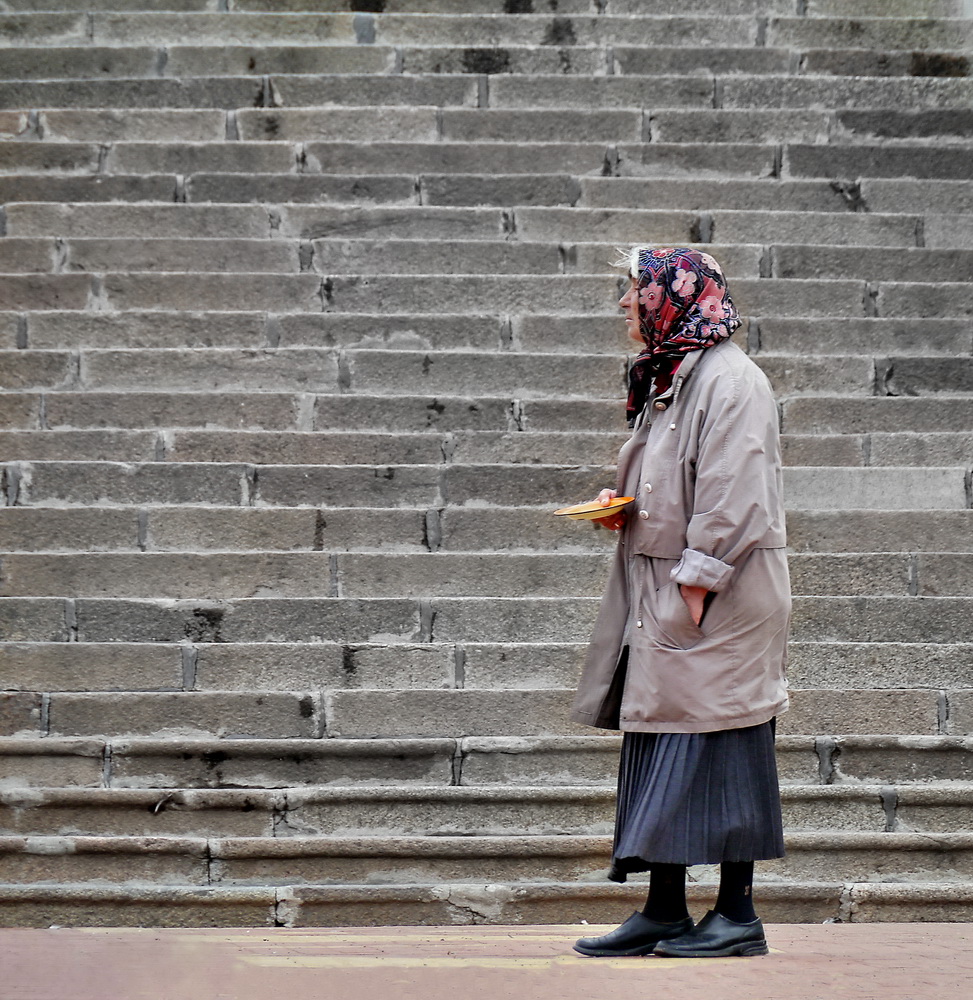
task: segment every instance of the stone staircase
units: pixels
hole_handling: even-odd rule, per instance
[[[771,378],[781,399],[795,605],[790,676],[795,695],[778,740],[789,857],[760,865],[762,913],[772,921],[968,919],[973,915],[973,487],[973,131],[970,5],[942,0],[681,0],[560,0],[273,0],[48,0],[0,0],[0,454],[4,503],[0,516],[0,920],[8,924],[308,924],[615,921],[645,888],[606,883],[618,739],[564,721],[615,536],[550,514],[613,483],[626,365],[613,248],[631,241],[702,243],[723,262],[748,325],[737,337]],[[714,871],[699,869],[692,899],[712,899]]]

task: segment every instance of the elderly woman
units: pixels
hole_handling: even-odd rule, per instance
[[[611,879],[623,883],[630,872],[650,872],[648,902],[609,935],[578,940],[575,950],[591,956],[658,955],[693,957],[767,954],[767,943],[751,901],[754,861],[784,855],[774,744],[775,717],[786,709],[785,650],[790,607],[776,405],[765,375],[729,338],[741,323],[717,261],[693,249],[634,247],[628,260],[631,285],[620,301],[630,336],[643,347],[630,371],[629,420],[634,432],[619,453],[617,490],[603,490],[598,499],[606,506],[619,494],[636,498],[623,512],[607,515],[600,523],[621,533],[571,718],[590,726],[623,731]],[[720,864],[720,886],[714,909],[695,926],[686,907],[686,866]]]

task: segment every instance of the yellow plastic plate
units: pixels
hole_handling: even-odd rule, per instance
[[[635,497],[616,497],[609,505],[602,505],[596,500],[570,506],[554,511],[555,516],[564,516],[572,519],[585,520],[591,520],[605,517],[620,510],[633,501]]]

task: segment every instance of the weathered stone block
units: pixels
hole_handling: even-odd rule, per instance
[[[148,393],[90,392],[48,394],[45,399],[47,423],[52,429],[91,426],[124,427],[220,427],[233,430],[266,429],[291,429],[296,421],[298,398],[291,394],[255,393]]]
[[[927,736],[915,737],[897,736],[847,737],[838,738],[832,758],[835,781],[867,781],[875,783],[898,784],[905,782],[970,781],[973,777],[973,749],[968,739],[957,737]]]
[[[464,686],[469,689],[497,689],[572,688],[578,683],[587,643],[511,643],[471,644],[464,646],[463,653]]]
[[[460,749],[462,756],[461,784],[465,786],[476,785],[510,785],[522,784],[542,786],[561,785],[589,785],[612,786],[616,780],[620,741],[617,735],[555,738],[471,737],[463,740]]]
[[[317,644],[312,646],[282,643],[228,644],[205,645],[199,648],[196,663],[196,689],[213,691],[234,690],[260,690],[426,688],[451,687],[453,672],[453,652],[450,647],[411,645],[378,646]]]
[[[240,312],[146,312],[131,310],[123,314],[99,313],[31,312],[27,318],[29,342],[38,348],[52,349],[66,347],[155,349],[185,347],[261,347],[267,344],[263,314]],[[180,396],[169,409],[160,409],[161,402],[171,394],[144,394],[139,397],[158,417],[145,417],[142,422],[113,423],[132,398],[112,393],[110,397],[87,393],[74,397],[48,396],[51,408],[70,405],[72,414],[84,405],[84,397],[92,396],[91,410],[102,410],[107,415],[100,421],[89,416],[80,422],[64,417],[63,424],[86,426],[180,426],[188,421],[179,412],[197,413],[202,405],[209,413],[220,401],[211,397]],[[265,408],[278,400],[270,398],[256,403],[252,397],[238,397],[240,406]],[[140,241],[144,253],[151,241]]]
[[[296,153],[293,145],[285,142],[244,142],[232,140],[227,142],[187,143],[164,143],[124,142],[113,144],[106,157],[105,169],[112,173],[138,174],[163,172],[184,175],[209,172],[230,173],[295,173],[297,169]],[[210,234],[215,237],[231,235],[214,227]],[[216,60],[224,49],[217,47],[208,50]],[[97,151],[97,146],[87,147]]]
[[[270,240],[212,240],[200,239],[184,240],[78,239],[67,242],[65,267],[71,271],[118,272],[134,271],[189,272],[265,272],[291,274],[300,271],[298,246]],[[181,320],[184,325],[190,317],[183,316]],[[248,200],[231,198],[215,200]],[[225,175],[234,179],[239,175]],[[245,313],[241,318],[245,323]]]
[[[599,601],[594,598],[531,599],[515,598],[438,598],[432,602],[434,618],[432,630],[434,641],[486,642],[584,642],[588,640]]]
[[[0,83],[0,106],[13,107],[32,106],[73,110],[44,112],[40,120],[45,137],[64,134],[102,141],[152,140],[219,141],[225,139],[226,127],[222,111],[254,106],[262,100],[263,82],[257,77],[212,77],[183,80],[155,78],[83,79],[72,78],[40,81],[16,81]],[[183,109],[180,115],[157,109]],[[158,127],[154,134],[146,127],[153,123]],[[75,109],[97,109],[75,114]]]
[[[508,736],[583,735],[591,731],[566,721],[571,691],[494,692],[484,691],[338,691],[329,696],[329,732],[337,737],[410,736],[471,736],[503,734]]]
[[[860,923],[893,921],[934,922],[961,921],[967,919],[973,902],[973,892],[968,885],[939,885],[932,889],[927,885],[860,883],[852,887],[852,920]]]
[[[87,18],[82,12],[56,12],[4,13],[0,21],[0,38],[4,47],[40,43],[44,45],[70,44],[83,43],[87,37]]]
[[[180,741],[175,749],[171,741],[140,740],[112,741],[112,783],[114,787],[182,788],[187,787],[226,787],[285,788],[303,785],[449,785],[452,781],[453,740],[288,740]],[[211,845],[226,857],[232,844]]]
[[[611,111],[622,108],[640,109],[644,107],[703,108],[712,106],[713,95],[711,82],[707,77],[686,75],[654,76],[648,91],[644,80],[630,77],[598,75],[581,77],[533,74],[529,76],[515,75],[499,75],[490,85],[490,107],[504,109],[553,109],[556,115],[566,109],[605,109]],[[630,137],[626,119],[619,118],[616,139],[643,138],[639,133]],[[567,133],[555,134],[555,138],[567,138]],[[603,137],[600,133],[593,135],[589,138]],[[529,138],[539,138],[539,134]]]
[[[21,503],[56,505],[89,505],[97,503],[130,504],[178,503],[231,505],[240,503],[245,487],[245,471],[243,467],[230,465],[187,465],[160,463],[123,464],[119,463],[77,463],[37,462],[30,465],[29,478]]]
[[[55,351],[12,350],[0,352],[0,390],[20,390],[32,388],[56,389],[72,387],[77,377],[75,358],[67,352]]]
[[[947,703],[946,732],[952,735],[973,735],[973,691],[966,689],[948,691]]]
[[[40,112],[40,125],[46,137],[65,140],[101,142],[160,140],[187,142],[219,141],[226,137],[225,113],[217,110],[157,110],[149,108],[98,110],[72,108],[71,110],[46,111]]]
[[[136,548],[138,528],[136,511],[99,508],[63,510],[23,507],[0,508],[0,536],[3,548],[7,551],[57,550],[94,551],[107,551]]]
[[[969,643],[940,644],[925,642],[808,642],[798,641],[789,644],[788,675],[795,688],[842,689],[846,688],[887,689],[921,687],[934,690],[964,686],[968,677],[973,648]]]
[[[457,431],[506,429],[513,421],[510,399],[499,397],[457,396],[389,395],[382,392],[316,396],[314,418],[314,429],[339,429],[348,425],[371,430],[425,430],[439,429]]]
[[[0,197],[5,202],[108,202],[171,201],[176,188],[176,178],[170,175],[132,176],[111,176],[105,175],[83,176],[54,176],[47,174],[14,174],[0,176]]]
[[[395,51],[389,47],[333,44],[281,46],[270,43],[257,45],[192,45],[178,44],[169,47],[166,72],[176,77],[197,77],[213,75],[260,74],[355,74],[392,72],[395,64]]]
[[[778,718],[779,729],[784,734],[874,733],[933,734],[938,733],[937,691],[897,690],[869,691],[857,690],[830,691],[792,690],[791,710]]]
[[[617,355],[561,357],[553,370],[548,356],[543,354],[505,353],[440,352],[434,355],[415,352],[399,352],[394,370],[389,367],[387,351],[355,350],[346,355],[352,385],[356,392],[403,391],[430,394],[478,393],[486,390],[493,396],[515,395],[521,399],[558,393],[562,400],[583,395],[612,395],[622,383],[624,364]],[[490,280],[484,277],[481,284],[485,295]],[[393,279],[375,282],[388,287]],[[527,297],[528,286],[519,290]],[[461,289],[456,282],[457,297]]]
[[[5,926],[40,927],[60,926],[207,927],[275,926],[276,892],[273,888],[201,887],[102,887],[57,885],[12,887],[4,891],[0,906]]]
[[[536,506],[483,508],[450,506],[442,513],[440,546],[447,551],[466,552],[484,550],[493,552],[514,550],[537,549],[544,551],[587,552],[609,552],[616,540],[614,533],[589,523],[572,523],[567,527],[551,516],[549,508]],[[612,482],[606,472],[602,479],[603,485]],[[578,491],[576,496],[597,494]]]
[[[384,239],[394,238],[417,239],[497,239],[503,236],[503,214],[497,209],[426,207],[301,206],[291,205],[282,208],[280,232],[283,236],[299,237],[304,240],[361,238]]]
[[[321,306],[321,280],[317,275],[307,274],[272,275],[254,274],[133,274],[107,274],[102,285],[105,300],[113,310],[122,311],[132,308],[151,310],[176,308],[187,301],[193,301],[205,309],[228,310],[236,306],[245,309],[282,309],[317,311]]]
[[[265,466],[260,468],[254,503],[263,506],[290,506],[345,507],[350,503],[372,508],[439,507],[443,501],[440,466],[422,465],[376,467],[364,466]]]
[[[911,558],[906,555],[883,554],[844,554],[838,555],[822,554],[794,555],[788,559],[793,593],[801,595],[833,595],[908,596],[911,579]]]
[[[681,244],[691,239],[696,217],[691,213],[660,210],[628,210],[596,209],[586,210],[555,208],[530,207],[517,210],[516,215],[519,236],[533,240],[585,241],[619,241],[672,243]],[[609,303],[613,292],[606,292]]]
[[[910,8],[909,17],[894,18],[883,13],[881,18],[811,17],[782,17],[772,19],[768,27],[767,44],[801,48],[854,48],[908,50],[950,50],[961,48],[973,38],[973,29],[963,22],[950,19],[939,20],[916,18]]]
[[[65,601],[57,599],[31,598],[0,598],[0,642],[63,642],[68,640],[68,629],[65,618],[66,610]]]
[[[890,426],[909,427],[913,432],[973,430],[973,402],[963,397],[921,398],[897,397],[886,396],[867,399],[831,398],[796,398],[783,402],[784,428],[787,432],[820,433],[863,433],[886,430]]]
[[[498,241],[474,241],[444,240],[416,246],[414,240],[356,241],[322,240],[314,243],[314,266],[318,272],[331,275],[346,274],[403,274],[436,275],[457,272],[465,274],[559,274],[562,262],[557,245],[542,243],[510,243]],[[478,203],[475,194],[464,203]],[[424,198],[424,204],[436,204],[436,200],[428,201]],[[454,184],[452,178],[444,179]]]
[[[187,200],[193,203],[239,203],[243,202],[276,203],[366,202],[388,204],[418,204],[415,178],[408,176],[379,175],[370,177],[320,174],[252,175],[226,174],[198,174],[191,177],[186,184]],[[283,245],[280,249],[286,249],[296,257],[297,247]],[[247,270],[242,261],[235,270]]]
[[[973,293],[968,282],[944,282],[931,285],[914,282],[883,283],[879,288],[877,306],[880,314],[895,317],[904,316],[913,317],[956,317],[973,315]]]
[[[172,836],[271,836],[273,811],[283,806],[283,796],[279,793],[256,790],[191,790],[69,789],[14,790],[3,792],[0,808],[0,831],[7,835],[64,835],[165,837]]]
[[[119,642],[96,644],[69,642],[34,642],[21,644],[5,644],[2,649],[5,666],[4,687],[24,691],[122,691],[180,689],[183,683],[182,657],[178,648]]]
[[[280,335],[280,346],[342,346],[402,350],[494,349],[501,346],[501,323],[496,315],[389,314],[361,313],[282,314],[273,320]],[[417,427],[411,420],[401,423],[402,415],[392,417],[403,405],[418,402],[399,395],[393,396],[384,395],[380,407],[372,399],[361,400],[356,396],[343,395],[318,401],[318,407],[344,405],[354,407],[362,402],[374,412],[351,419],[351,425],[365,429],[375,417],[375,411],[390,415],[390,427],[401,429],[423,429],[441,419],[435,408],[437,400],[428,399],[421,402],[432,407]],[[444,417],[444,422],[452,427],[452,422]],[[345,425],[343,419],[335,428]]]
[[[0,693],[0,736],[8,736],[23,733],[34,733],[42,729],[42,697],[39,693],[18,692],[16,693]]]
[[[233,642],[280,642],[411,643],[420,638],[417,603],[407,600],[301,599],[283,600],[260,600],[238,601],[229,606],[216,641]]]
[[[181,883],[186,886],[208,884],[206,840],[182,838],[137,838],[33,837],[29,838],[3,838],[0,842],[0,876],[8,883],[45,884],[99,882]]]
[[[283,738],[292,737],[313,737],[319,734],[318,708],[314,696],[307,693],[248,692],[116,693],[110,695],[85,693],[71,694],[56,693],[51,697],[50,718],[51,733],[64,735],[123,734],[153,734],[170,733],[175,736],[201,732],[211,733],[220,737],[234,736]]]
[[[611,468],[520,465],[468,466],[454,465],[446,467],[446,485],[449,502],[464,506],[535,506],[542,497],[545,504],[555,502],[572,503],[596,496],[605,483],[613,482]]]
[[[617,172],[620,176],[685,178],[693,176],[711,178],[748,177],[757,178],[774,176],[775,145],[736,144],[676,143],[670,144],[649,142],[640,144],[620,144],[617,148]],[[717,157],[721,169],[713,169]]]
[[[924,233],[926,246],[933,247],[973,249],[973,238],[970,233],[970,229],[965,218],[958,213],[954,215],[932,214],[926,217],[924,227]]]
[[[908,466],[941,466],[964,463],[970,454],[973,443],[973,434],[968,432],[952,433],[934,433],[918,434],[905,432],[888,434],[875,433],[870,436],[870,461],[876,465],[891,466],[897,465]]]
[[[0,453],[12,461],[118,461],[129,462],[150,461],[156,458],[158,435],[152,432],[89,430],[0,431]]]
[[[44,737],[33,739],[21,737],[0,742],[0,779],[5,787],[101,787],[103,780],[105,744],[100,741]]]
[[[360,143],[373,141],[430,142],[438,138],[436,108],[365,107],[361,108],[329,108],[325,110],[288,108],[267,110],[259,108],[243,109],[237,112],[237,121],[241,139],[248,141],[270,140],[297,141],[327,139]]]
[[[962,146],[916,147],[880,145],[868,146],[842,146],[834,144],[824,146],[788,144],[784,152],[784,176],[798,177],[803,176],[852,178],[865,177],[969,180],[969,165],[968,150]]]
[[[127,78],[152,77],[157,73],[158,51],[151,47],[136,48],[69,46],[60,47],[46,45],[42,47],[13,48],[5,50],[1,78],[20,81],[35,80],[74,80],[100,78],[106,76]]]
[[[367,106],[390,109],[383,113],[391,119],[391,107],[399,105],[410,105],[426,107],[477,107],[478,89],[476,80],[438,75],[424,76],[334,75],[293,75],[293,70],[288,70],[288,74],[274,77],[273,84],[280,103],[285,107]],[[395,139],[396,129],[387,129],[379,137],[383,140]],[[339,129],[328,129],[328,137],[344,138]],[[407,140],[424,136],[410,135],[402,137]]]
[[[428,553],[424,555],[354,554],[338,556],[338,577],[341,594],[350,597],[433,596],[600,596],[607,570],[607,556],[591,555],[502,555],[498,557],[444,553]]]
[[[886,830],[886,815],[879,788],[832,785],[831,786],[785,787],[781,789],[781,796],[785,827],[788,833],[818,831],[838,832],[865,831],[880,832]]]
[[[204,390],[259,392],[264,391],[293,392],[334,390],[338,382],[337,358],[332,351],[313,349],[263,349],[259,350],[205,349],[166,349],[151,352],[111,350],[85,352],[83,360],[85,383],[92,388],[105,389],[140,390],[149,385],[158,390],[166,387],[177,392]]]
[[[434,464],[443,460],[443,439],[438,433],[418,434],[372,434],[351,430],[343,432],[296,432],[200,431],[178,431],[171,439],[171,445],[167,450],[167,460],[190,462],[239,461],[261,464],[380,464],[385,465]]]
[[[962,509],[966,506],[962,470],[954,468],[847,468],[813,469],[792,467],[784,470],[786,502],[789,508],[827,510],[852,508],[859,509],[898,510]]]
[[[817,319],[761,317],[759,321],[760,352],[795,354],[835,354],[842,353],[894,355],[915,353],[917,343],[921,342],[923,351],[929,354],[955,355],[963,352],[969,340],[969,333],[965,321],[956,319],[922,319],[829,317],[826,324]],[[801,251],[798,247],[775,249],[780,261],[785,250]],[[855,252],[864,258],[868,252],[856,247]],[[891,256],[895,251],[884,250],[883,254]],[[854,405],[854,401],[847,401],[845,405]],[[834,248],[839,254],[845,249]]]
[[[781,435],[781,449],[784,466],[861,466],[865,464],[865,437],[854,435]]]
[[[86,275],[49,274],[33,274],[29,275],[6,275],[0,290],[0,310],[22,310],[38,307],[44,309],[85,309],[92,289],[90,278]]]
[[[973,605],[969,598],[952,598],[800,597],[795,600],[792,624],[792,638],[797,641],[834,642],[914,642],[918,636],[924,642],[949,644],[969,640],[969,630],[963,624]]]
[[[5,274],[12,274],[20,272],[43,272],[53,270],[54,264],[54,242],[49,239],[27,239],[9,238],[0,243],[0,267]],[[0,176],[0,190],[8,179]],[[11,343],[2,346],[15,346]],[[15,182],[21,178],[12,178]]]
[[[900,786],[897,790],[895,806],[895,830],[903,832],[942,833],[968,833],[969,823],[970,791],[968,787],[916,787]]]
[[[507,789],[465,788],[413,789],[373,788],[363,795],[359,789],[298,789],[288,793],[285,835],[388,836],[393,832],[411,836],[488,836],[603,835],[610,832],[615,799],[614,788],[537,788]]]
[[[94,143],[75,143],[7,140],[0,144],[0,169],[3,173],[46,172],[92,173],[98,170],[99,156],[99,146]],[[151,166],[148,172],[154,172],[160,168]]]
[[[494,432],[460,432],[454,439],[454,447],[450,455],[450,461],[463,464],[491,463],[581,465],[586,464],[609,465],[615,461],[617,452],[628,436],[621,434],[589,433],[581,431],[576,433],[513,431],[508,433]]]
[[[399,551],[428,551],[423,539],[426,531],[425,510],[394,509],[334,508],[320,511],[312,509],[220,508],[153,509],[148,517],[147,547],[151,550],[223,551],[319,549],[323,551],[393,547]]]
[[[21,236],[98,237],[140,236],[145,237],[205,237],[218,238],[233,237],[263,238],[270,235],[270,224],[266,210],[257,206],[215,206],[175,204],[163,205],[84,204],[65,205],[26,203],[8,205],[6,211],[8,234]]]
[[[830,113],[816,111],[766,110],[761,109],[733,110],[654,110],[649,118],[649,133],[653,141],[668,142],[727,142],[740,143],[799,142],[813,143],[826,141],[831,131],[832,117]],[[701,102],[701,107],[707,107],[712,101]]]
[[[614,73],[639,76],[696,74],[705,78],[714,75],[742,73],[751,74],[787,74],[790,70],[790,52],[784,48],[762,48],[726,46],[696,46],[681,44],[665,46],[650,43],[644,46],[620,44],[613,47]]]

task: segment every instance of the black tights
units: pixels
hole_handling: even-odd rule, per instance
[[[650,880],[648,897],[642,913],[651,919],[661,922],[673,922],[685,919],[688,915],[686,900],[686,866],[671,864],[653,864],[650,869]],[[714,909],[723,916],[738,923],[747,923],[756,919],[752,898],[752,890],[754,866],[753,862],[724,862],[720,867],[720,880],[718,897]]]

